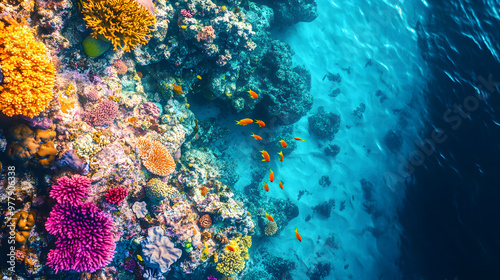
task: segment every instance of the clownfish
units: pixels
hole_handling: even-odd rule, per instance
[[[278,154],[280,155],[280,157],[279,161],[283,162],[284,158],[282,151],[281,150]]]
[[[301,236],[298,232],[297,228],[296,227],[295,232],[296,238],[300,241],[298,242],[302,242],[302,240]]]
[[[272,216],[271,216],[266,212],[265,214],[267,219],[272,222],[274,222],[274,220]]]
[[[300,141],[306,141],[298,137],[296,137],[293,139]]]
[[[255,121],[259,126],[260,127],[265,127],[265,123],[261,120],[255,120]]]
[[[263,151],[259,151],[261,152],[264,159],[262,161],[270,162],[268,161],[270,161],[270,157],[268,153],[264,150],[261,150]]]
[[[287,148],[287,143],[283,140],[278,141],[280,142],[281,146],[285,148],[286,146]]]
[[[247,125],[253,123],[253,120],[248,118],[246,118],[239,121],[236,121],[236,124],[239,125],[244,125],[242,126]]]
[[[258,135],[255,135],[252,131],[252,135],[250,136],[254,137],[255,140],[262,140],[262,137]]]
[[[273,182],[274,180],[274,171],[273,173],[272,169],[270,169],[270,174],[269,178],[270,182]]]
[[[264,189],[268,192],[269,191],[269,187],[268,187],[267,183],[264,183]]]
[[[283,189],[283,185],[281,181],[279,182],[279,186],[282,190]]]
[[[254,99],[258,98],[258,96],[253,90],[249,89],[249,91],[247,91],[250,95],[252,99]]]

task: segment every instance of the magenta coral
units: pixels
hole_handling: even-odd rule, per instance
[[[56,236],[56,248],[49,252],[47,258],[47,265],[57,272],[63,270],[74,270],[78,272],[93,272],[107,265],[112,261],[116,245],[113,238],[114,224],[110,216],[102,211],[92,202],[77,205],[61,204],[56,204],[53,208],[49,216],[45,225],[48,232]]]
[[[108,99],[104,99],[100,104],[98,104],[94,110],[85,113],[84,119],[88,124],[93,125],[107,125],[111,124],[118,115],[118,107],[115,103]]]
[[[143,112],[153,117],[155,120],[160,116],[161,110],[158,105],[152,102],[146,102],[142,104],[141,109]]]
[[[74,205],[80,204],[83,198],[87,196],[89,189],[91,185],[91,180],[86,177],[78,175],[74,175],[74,176],[70,178],[66,177],[62,177],[57,180],[57,184],[52,186],[50,193],[50,197],[54,198],[58,203]]]
[[[105,194],[106,200],[110,203],[118,205],[119,204],[125,199],[128,194],[128,189],[123,187],[116,187],[109,189],[107,193]]]

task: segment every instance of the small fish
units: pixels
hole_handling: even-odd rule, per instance
[[[249,89],[249,91],[247,91],[250,95],[252,99],[254,99],[258,98],[257,92],[256,94],[253,90]]]
[[[226,96],[230,98],[232,97],[232,94],[228,93],[226,93]]]
[[[182,30],[183,29],[187,29],[187,25],[181,25]]]
[[[280,157],[279,161],[283,162],[284,158],[282,151],[281,150],[278,154],[280,155]]]
[[[261,120],[255,120],[255,121],[259,126],[260,127],[265,127],[265,123]]]
[[[264,150],[261,150],[263,151],[259,151],[261,152],[264,159],[262,161],[270,162],[268,161],[270,161],[270,157],[268,153]]]
[[[296,227],[295,232],[296,238],[300,241],[298,242],[302,242],[302,240],[301,236],[298,232],[297,228]]]
[[[269,187],[268,187],[267,183],[264,183],[264,189],[268,192],[269,191]]]
[[[222,6],[221,9],[223,11],[227,10],[226,9],[226,6]]]
[[[236,121],[236,124],[239,125],[244,125],[242,126],[247,125],[253,123],[253,120],[248,118],[246,118],[239,121]]]
[[[287,143],[283,140],[281,140],[279,141],[282,147],[286,148],[287,147]]]
[[[254,140],[262,140],[262,137],[258,135],[255,135],[252,131],[252,135],[250,135],[256,139]]]
[[[228,245],[225,247],[229,250],[234,252],[235,251],[234,247],[233,247],[229,245]]]
[[[200,80],[202,80],[202,77],[199,75],[197,75],[197,78]]]
[[[137,255],[137,259],[142,262],[143,260],[143,258],[139,255]]]
[[[267,219],[272,222],[274,222],[274,220],[272,216],[271,216],[266,212],[265,214]]]
[[[283,184],[280,180],[279,185],[279,186],[282,190],[283,188]]]
[[[296,137],[293,139],[300,141],[306,141],[298,137]]]
[[[270,182],[273,182],[274,180],[274,171],[273,173],[272,169],[270,169],[270,177],[269,178]]]

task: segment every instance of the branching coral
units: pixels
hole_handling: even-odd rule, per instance
[[[55,199],[59,203],[69,204],[73,205],[80,204],[83,198],[87,196],[91,185],[91,181],[86,177],[78,175],[74,175],[74,176],[70,178],[66,177],[62,177],[57,180],[57,184],[52,186],[50,196]]]
[[[149,9],[135,0],[89,0],[83,2],[82,12],[88,28],[93,30],[92,36],[97,39],[97,34],[101,35],[112,43],[115,50],[122,49],[129,52],[137,46],[146,44],[151,37],[150,33],[155,25],[155,18]]]
[[[138,139],[137,146],[137,150],[142,160],[143,164],[151,173],[162,176],[166,176],[174,172],[176,164],[172,156],[165,146],[162,145],[159,141],[153,140],[147,137],[142,137]]]
[[[5,26],[4,22],[0,22],[0,64],[4,78],[0,86],[0,109],[6,116],[21,115],[32,117],[37,115],[48,107],[53,95],[53,89],[55,73],[55,68],[46,53],[47,50],[44,44],[36,41],[32,33],[28,27],[19,24],[13,20],[8,20],[9,25]]]

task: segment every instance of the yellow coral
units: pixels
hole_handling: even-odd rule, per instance
[[[115,50],[122,49],[129,52],[137,46],[145,44],[148,42],[151,36],[150,32],[154,29],[152,27],[156,23],[154,15],[144,6],[140,4],[135,0],[89,0],[82,3],[82,12],[88,28],[93,30],[92,36],[97,39],[97,34],[101,35],[112,43]]]
[[[0,64],[4,78],[3,82],[0,86],[0,110],[7,116],[22,115],[33,117],[37,115],[48,107],[53,95],[53,89],[55,73],[55,68],[46,53],[46,48],[44,44],[36,41],[30,29],[26,26],[19,24],[13,20],[7,20],[9,24],[7,27],[3,22],[0,22]]]
[[[264,232],[267,236],[271,236],[275,234],[277,232],[278,228],[276,222],[273,222],[269,221],[266,226],[264,230]]]
[[[226,250],[225,254],[219,257],[219,261],[217,264],[216,269],[221,273],[222,273],[227,276],[240,272],[244,267],[245,263],[244,259],[240,256],[240,254],[239,250],[232,251],[228,250]]]

